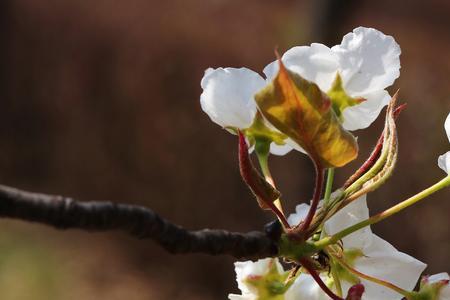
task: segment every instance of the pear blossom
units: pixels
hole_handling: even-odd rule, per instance
[[[450,277],[448,273],[439,273],[425,278],[426,285],[433,287],[433,285],[438,289],[436,295],[437,293],[437,298],[431,300],[450,300]]]
[[[327,92],[331,89],[338,73],[341,78],[344,90],[350,96],[356,98],[363,98],[367,100],[360,104],[348,107],[343,110],[343,127],[347,130],[354,130],[366,128],[375,120],[384,106],[388,104],[391,97],[385,89],[392,84],[399,75],[400,63],[399,57],[401,52],[400,48],[394,39],[373,28],[358,27],[343,37],[341,44],[330,48],[322,44],[314,43],[309,46],[299,46],[289,49],[282,57],[282,61],[288,69],[317,84],[323,92]],[[264,69],[267,78],[274,78],[278,70],[278,62],[273,62]]]
[[[440,273],[430,276],[423,276],[420,283],[420,287],[419,291],[411,293],[407,298],[409,300],[450,300],[450,278],[448,273]]]
[[[263,289],[269,289],[280,284],[282,279],[284,281],[287,277],[287,273],[279,262],[278,258],[261,259],[255,262],[249,261],[235,263],[236,278],[238,286],[242,293],[241,295],[231,294],[228,296],[230,300],[259,300],[263,299],[304,300],[328,300],[329,298],[325,293],[321,292],[320,287],[316,284],[311,276],[305,274],[301,274],[297,277],[293,286],[286,286],[287,290],[280,289],[280,293],[268,296]],[[271,269],[274,269],[278,276],[273,276],[268,280]],[[258,281],[263,282],[263,285],[257,283]]]
[[[256,104],[253,98],[254,94],[265,86],[265,81],[258,73],[246,68],[220,68],[214,69],[210,68],[205,71],[205,75],[201,81],[201,86],[203,89],[200,99],[201,107],[208,115],[212,121],[223,127],[235,127],[241,129],[249,128],[253,122],[257,109]]]
[[[210,68],[205,71],[205,74],[201,81],[201,86],[203,90],[200,99],[200,103],[203,111],[206,112],[212,121],[224,128],[234,128],[243,130],[248,128],[253,124],[257,110],[256,103],[253,98],[256,93],[264,87],[267,83],[265,79],[257,73],[247,68],[220,68],[214,69]],[[283,156],[295,148],[300,151],[304,151],[291,140],[287,138],[284,145],[279,145],[273,142],[270,144],[270,152],[273,154]],[[265,125],[272,131],[279,132],[269,123],[265,121]]]
[[[444,154],[438,157],[438,166],[448,174],[449,174],[450,168],[450,151],[449,151]],[[450,113],[447,117],[444,125],[447,136],[450,142]]]
[[[277,258],[264,258],[266,259],[261,259],[255,262],[252,261],[238,262],[235,263],[236,280],[237,280],[238,286],[242,293],[241,295],[233,294],[229,294],[229,300],[258,300],[262,291],[261,289],[265,289],[267,287],[263,286],[258,287],[257,281],[261,281],[270,273],[271,269],[280,274],[284,273],[283,267],[282,267]]]
[[[342,240],[344,251],[360,251],[361,255],[355,258],[351,263],[353,268],[362,273],[391,283],[405,290],[412,290],[426,266],[425,264],[408,255],[398,251],[390,244],[376,235],[372,233],[370,227],[365,227],[343,238]],[[339,211],[324,224],[324,229],[327,234],[331,235],[368,218],[369,214],[366,200],[366,196],[362,196]],[[365,289],[362,300],[401,300],[403,296],[392,290],[362,278],[360,282],[364,285]],[[296,289],[299,299],[328,299],[316,294],[314,297],[309,294],[313,287],[305,288],[304,279],[297,279],[294,283],[291,289]],[[288,222],[294,226],[304,219],[309,209],[309,205],[305,204],[301,204],[296,207],[296,213],[289,216]],[[342,280],[341,284],[344,291],[348,290],[353,283]],[[310,280],[310,284],[315,285],[317,293],[325,297],[325,293],[318,287],[316,283]],[[306,298],[308,294],[310,298]]]
[[[348,130],[354,130],[368,127],[376,118],[382,109],[390,100],[389,93],[384,89],[392,84],[399,75],[400,63],[399,58],[400,48],[393,38],[371,28],[358,27],[353,32],[344,36],[341,44],[330,48],[322,44],[314,43],[309,46],[300,46],[291,48],[282,57],[283,63],[292,71],[315,83],[325,92],[330,90],[337,74],[341,76],[345,92],[352,97],[365,98],[365,102],[345,108],[342,113],[343,127]],[[207,69],[201,83],[203,91],[200,98],[201,107],[208,115],[212,121],[225,128],[247,129],[252,125],[257,111],[254,95],[259,91],[277,74],[278,64],[274,62],[264,68],[266,79],[257,73],[247,68],[227,68]],[[277,155],[284,155],[294,148],[299,151],[304,152],[302,148],[297,145],[290,139],[286,139],[284,144],[271,143],[270,152]],[[266,122],[271,131],[276,129]]]

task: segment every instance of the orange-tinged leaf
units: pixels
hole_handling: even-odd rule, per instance
[[[317,85],[286,69],[280,60],[279,72],[272,82],[254,96],[260,111],[267,120],[281,132],[289,137],[301,146],[310,156],[315,163],[322,168],[339,167],[343,166],[357,157],[358,147],[356,140],[351,133],[343,129],[336,115],[331,107],[331,103],[329,97],[319,89]]]

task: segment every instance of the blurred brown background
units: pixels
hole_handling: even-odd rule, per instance
[[[207,227],[241,231],[260,229],[271,217],[259,209],[239,177],[236,154],[236,138],[209,121],[199,106],[200,80],[206,67],[245,66],[259,71],[274,58],[273,50],[276,45],[282,52],[293,46],[322,41],[331,46],[340,42],[343,35],[359,25],[374,27],[395,37],[403,50],[401,76],[391,91],[401,87],[401,98],[409,104],[399,121],[400,159],[397,170],[390,182],[369,197],[372,212],[378,212],[434,183],[445,174],[436,165],[437,156],[450,149],[442,124],[450,108],[450,2],[445,0],[421,1],[346,1],[178,0],[166,1],[144,0],[114,1],[1,0],[0,5],[0,183],[30,190],[67,195],[87,200],[108,200],[146,205],[179,224],[194,229]],[[200,255],[171,256],[150,241],[134,240],[119,232],[93,234],[72,230],[63,233],[41,225],[9,220],[0,220],[0,299],[54,299],[225,299],[227,294],[237,290],[231,258]],[[402,250],[428,263],[428,272],[450,271],[449,191],[447,190],[374,227],[374,231]],[[297,203],[307,200],[312,192],[312,167],[305,155],[292,153],[285,157],[271,159],[273,171],[290,209]],[[383,125],[379,120],[367,130],[357,132],[361,148],[360,159],[337,173],[337,184],[341,184],[368,154]]]

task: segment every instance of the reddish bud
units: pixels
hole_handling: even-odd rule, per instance
[[[348,290],[348,294],[346,298],[346,300],[361,300],[363,294],[365,290],[363,284],[357,284],[355,285],[354,285]]]
[[[353,183],[371,168],[376,162],[382,150],[383,146],[384,134],[384,130],[383,130],[372,152],[369,157],[359,169],[344,183],[344,189],[348,187]],[[395,108],[393,112],[393,117],[395,121],[402,111],[407,107],[407,103],[403,103]],[[397,93],[392,97],[397,97]]]

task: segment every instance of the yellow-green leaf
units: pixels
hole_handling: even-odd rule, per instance
[[[320,90],[317,85],[286,69],[280,60],[280,68],[278,74],[271,83],[255,95],[256,102],[263,116],[277,129],[300,145],[320,168],[341,167],[357,157],[358,147],[356,140],[352,134],[343,129],[336,115],[331,107],[331,102],[328,96]]]
[[[340,121],[343,122],[342,115],[343,110],[349,107],[362,103],[366,99],[362,98],[354,98],[348,95],[344,90],[342,80],[338,72],[331,88],[327,93],[327,94],[331,100],[333,109]]]

